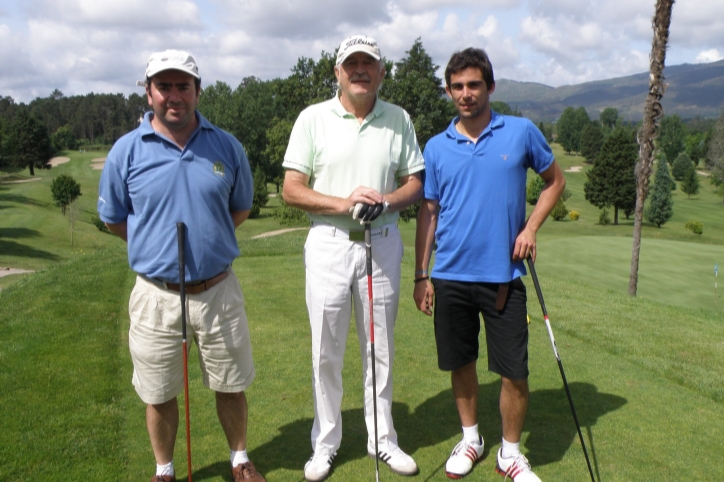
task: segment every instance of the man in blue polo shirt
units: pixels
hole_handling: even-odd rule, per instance
[[[98,207],[99,215],[111,231],[127,241],[129,264],[138,275],[129,303],[130,324],[129,345],[134,366],[133,384],[141,399],[147,404],[146,422],[157,466],[152,482],[175,482],[173,455],[179,419],[177,397],[183,388],[183,358],[181,352],[181,319],[176,224],[183,221],[187,227],[185,251],[185,277],[189,318],[188,333],[197,343],[204,385],[216,392],[217,414],[230,448],[233,480],[265,481],[249,460],[246,452],[247,404],[244,392],[255,376],[243,295],[231,265],[239,253],[234,231],[248,216],[252,203],[253,187],[249,164],[242,146],[233,136],[212,125],[196,111],[200,92],[200,78],[194,58],[185,51],[169,50],[152,54],[147,65],[144,84],[151,111],[146,114],[140,126],[117,141],[109,153],[100,181]]]
[[[446,89],[459,113],[446,130],[429,141],[424,152],[425,164],[424,198],[418,217],[416,241],[416,268],[414,298],[419,310],[428,315],[433,315],[439,368],[451,372],[452,386],[464,437],[455,447],[446,464],[446,474],[451,478],[463,478],[483,455],[483,438],[479,435],[477,416],[478,382],[476,366],[481,312],[484,319],[489,370],[501,376],[500,409],[503,433],[502,447],[497,453],[496,471],[516,482],[540,482],[519,447],[528,403],[528,335],[525,287],[520,279],[525,273],[523,260],[536,254],[536,234],[564,190],[565,180],[544,137],[529,119],[498,115],[490,109],[489,98],[495,87],[492,67],[484,50],[470,48],[453,54],[445,71]],[[526,222],[525,191],[528,168],[539,174],[546,184],[534,209]],[[427,275],[435,241],[437,245],[433,275]]]

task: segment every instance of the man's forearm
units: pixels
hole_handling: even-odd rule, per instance
[[[423,200],[418,214],[417,221],[415,244],[415,271],[427,271],[429,267],[437,223],[437,206],[431,201],[427,200]]]
[[[106,227],[114,234],[118,236],[122,239],[127,242],[127,221],[122,223],[105,223]]]
[[[384,195],[386,201],[390,203],[390,211],[400,211],[420,200],[422,197],[422,184],[419,172],[414,174],[401,178],[401,186],[396,190],[388,194]]]

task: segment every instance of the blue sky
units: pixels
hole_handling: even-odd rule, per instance
[[[318,58],[322,51],[332,51],[349,35],[361,33],[376,37],[385,57],[397,62],[419,37],[437,65],[444,66],[452,52],[472,45],[488,50],[497,77],[557,86],[620,76],[647,71],[651,37],[651,23],[655,2],[651,0],[373,0],[362,1],[334,0],[299,1],[295,0],[0,0],[0,96],[11,96],[18,102],[28,102],[36,97],[47,97],[56,87],[66,95],[140,92],[134,82],[142,77],[146,60],[152,52],[169,48],[187,49],[197,58],[204,86],[221,80],[235,88],[244,77],[253,75],[262,79],[286,77],[299,56]],[[667,65],[710,62],[724,58],[724,0],[677,0],[674,6]]]

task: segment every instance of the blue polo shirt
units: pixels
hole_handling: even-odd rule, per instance
[[[502,115],[492,112],[491,122],[475,143],[455,130],[458,118],[453,119],[447,130],[430,139],[424,151],[425,165],[424,198],[438,201],[440,208],[436,233],[437,248],[433,272],[433,277],[457,281],[503,283],[524,275],[525,269],[522,261],[513,263],[511,257],[516,238],[524,226],[526,210],[525,197],[527,169],[532,168],[537,174],[545,171],[554,161],[553,154],[544,137],[533,123],[527,119]]]
[[[141,125],[117,141],[109,153],[101,176],[97,209],[101,220],[108,223],[127,222],[129,263],[132,269],[140,274],[165,281],[178,283],[178,251],[176,222],[184,222],[187,228],[185,250],[186,281],[205,280],[223,271],[239,254],[231,212],[250,210],[252,203],[253,187],[250,167],[242,145],[230,134],[214,126],[197,112],[198,125],[182,151],[175,143],[153,130],[150,121],[152,113],[147,113]]]

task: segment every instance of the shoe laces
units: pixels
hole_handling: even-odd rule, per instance
[[[313,464],[317,461],[323,461],[330,465],[331,465],[336,455],[336,452],[318,452],[313,452],[308,462]]]
[[[531,471],[531,467],[529,462],[525,456],[521,453],[519,453],[505,472],[504,482],[507,480],[511,473],[516,467],[521,472]],[[514,479],[510,476],[511,480]]]
[[[475,446],[474,442],[463,439],[455,446],[452,452],[452,455],[457,455],[464,454],[469,448]],[[476,451],[477,453],[477,448]]]

